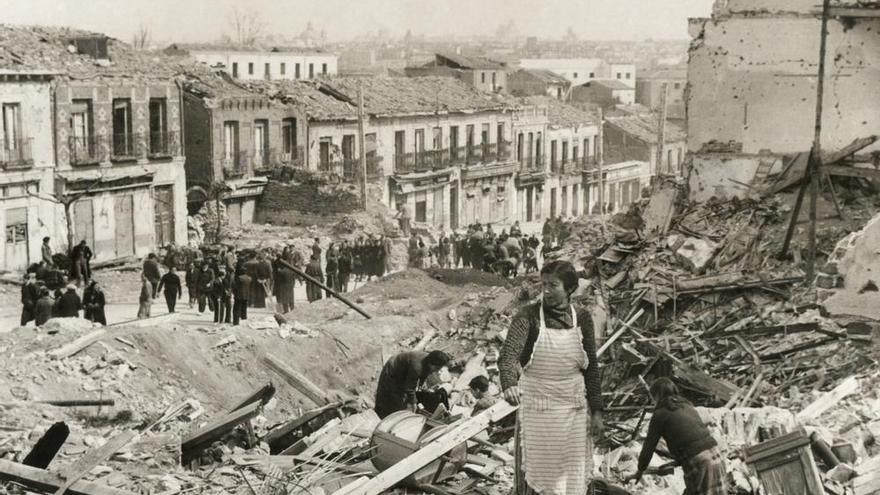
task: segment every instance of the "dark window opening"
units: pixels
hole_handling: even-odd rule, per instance
[[[150,128],[150,155],[170,155],[172,151],[170,146],[171,142],[171,137],[168,132],[167,119],[167,103],[165,98],[151,98],[149,102]]]
[[[132,131],[132,113],[131,100],[127,98],[113,99],[113,156],[125,158],[135,156],[135,146],[134,137]]]

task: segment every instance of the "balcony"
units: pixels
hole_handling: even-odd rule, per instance
[[[106,152],[101,139],[94,136],[85,137],[71,136],[68,141],[68,145],[70,157],[70,164],[73,166],[89,166],[98,164],[106,159]]]
[[[161,132],[149,132],[149,142],[147,146],[147,156],[152,159],[161,158],[168,158],[180,155],[181,148],[180,143],[180,131],[165,131]]]
[[[0,167],[4,170],[8,170],[27,169],[33,167],[32,146],[32,138],[25,138],[11,141],[0,141]]]
[[[137,135],[133,133],[120,133],[112,135],[111,160],[117,161],[134,160],[137,158],[136,150],[137,148]]]

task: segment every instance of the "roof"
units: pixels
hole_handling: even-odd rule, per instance
[[[582,85],[588,87],[592,84],[597,84],[605,87],[612,90],[634,90],[634,88],[629,86],[622,82],[618,80],[614,79],[597,79],[586,83]]]
[[[442,53],[437,53],[435,58],[442,58],[463,69],[496,69],[498,70],[506,68],[503,64],[484,57],[466,56],[456,54]]]
[[[167,54],[174,54],[190,52],[248,52],[271,53],[283,53],[307,55],[334,55],[319,48],[279,46],[267,46],[261,45],[245,46],[229,43],[173,43],[164,50]]]
[[[297,106],[303,109],[309,118],[317,120],[357,120],[357,109],[355,104],[335,97],[332,91],[321,91],[322,84],[317,81],[295,80],[273,80],[271,81],[254,81],[242,82],[243,85],[250,89],[289,104]]]
[[[649,144],[657,144],[657,133],[658,117],[656,113],[644,113],[644,114],[620,116],[609,116],[605,119],[607,123],[636,138]],[[686,133],[681,127],[667,120],[665,128],[664,142],[669,143],[679,142],[686,140]]]
[[[529,96],[522,99],[531,105],[547,107],[548,124],[562,127],[572,127],[580,125],[598,124],[598,117],[597,115],[582,109],[565,103],[549,96],[543,95],[539,96]]]
[[[687,79],[687,68],[668,68],[666,69],[662,69],[647,71],[643,71],[638,74],[638,79],[657,80],[681,80],[683,81]]]
[[[182,72],[183,87],[186,92],[202,99],[210,106],[219,101],[231,98],[263,97],[266,96],[249,90],[234,82],[225,74],[211,70],[201,64],[195,64]]]
[[[160,53],[152,51],[139,51],[127,44],[99,33],[63,27],[8,25],[0,25],[0,70],[9,71],[36,71],[51,72],[64,76],[77,79],[88,79],[100,77],[131,78],[156,80],[161,79],[167,81],[173,78],[180,70],[180,60],[170,61]],[[78,52],[72,41],[78,39],[93,39],[106,40],[108,59],[97,59],[87,54]]]
[[[558,84],[569,85],[570,83],[566,78],[552,71],[544,69],[519,69],[513,74],[527,74],[547,84]]]

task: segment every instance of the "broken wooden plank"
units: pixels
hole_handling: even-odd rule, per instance
[[[106,336],[107,332],[103,329],[99,329],[82,336],[71,342],[57,349],[48,351],[48,355],[53,359],[63,359],[74,355]]]
[[[104,462],[138,436],[137,432],[133,430],[128,430],[120,433],[110,439],[102,446],[88,452],[62,473],[65,480],[63,484],[54,492],[54,495],[63,495],[84,476],[86,475],[99,464]]]
[[[797,323],[788,325],[784,325],[757,327],[750,327],[718,333],[708,335],[704,334],[701,338],[708,339],[716,339],[740,336],[762,337],[767,336],[780,334],[785,335],[815,331],[819,329],[819,325],[816,321],[806,323]]]
[[[673,362],[676,366],[678,376],[688,382],[700,389],[714,396],[722,402],[726,403],[734,396],[741,393],[740,388],[729,382],[717,379],[689,365],[663,349],[649,342],[645,341],[642,343],[650,348],[657,354]]]
[[[185,465],[191,459],[198,449],[213,441],[220,439],[238,425],[255,417],[261,411],[262,403],[256,402],[218,418],[201,428],[185,437],[181,443],[181,447]]]
[[[31,490],[46,493],[54,491],[65,484],[64,478],[57,474],[41,469],[9,461],[4,459],[0,459],[0,480],[13,482],[26,487]],[[67,493],[74,495],[135,495],[134,493],[91,482],[79,480],[68,487]]]
[[[435,440],[431,442],[362,485],[351,489],[347,486],[332,495],[376,495],[389,489],[415,472],[439,458],[451,450],[487,428],[492,423],[500,420],[516,411],[517,407],[512,405],[505,401],[500,401],[478,415],[462,422]]]
[[[857,377],[851,376],[839,384],[832,390],[824,394],[806,407],[795,416],[799,422],[805,422],[817,417],[844,398],[856,392],[860,389],[860,383]]]
[[[835,176],[855,177],[876,180],[880,180],[880,170],[874,168],[870,168],[836,165],[823,166],[823,170],[830,175]]]
[[[599,349],[597,352],[597,357],[601,356],[621,335],[625,332],[643,315],[644,311],[643,309],[639,309],[636,314],[631,317],[628,322],[622,322],[621,328],[614,333]]]
[[[27,454],[22,463],[29,466],[42,469],[47,468],[59,451],[68,437],[70,431],[68,426],[63,422],[55,422],[47,431],[36,443],[29,453]]]
[[[276,390],[273,384],[270,382],[240,401],[233,407],[228,410],[233,412],[257,401],[264,405],[274,396]]]
[[[285,364],[279,359],[271,355],[267,355],[263,357],[263,362],[274,371],[280,375],[291,385],[316,404],[322,406],[333,402],[329,396],[319,387],[306,378],[305,376]]]
[[[309,422],[328,411],[342,406],[344,402],[336,402],[331,404],[307,411],[297,418],[287,422],[272,430],[264,436],[262,440],[269,444],[270,447],[283,437],[295,431]]]

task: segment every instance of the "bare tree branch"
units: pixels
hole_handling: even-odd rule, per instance
[[[257,11],[251,11],[245,12],[236,7],[232,7],[229,20],[233,33],[232,37],[238,45],[248,47],[253,46],[263,37],[264,33],[265,25],[262,21]]]
[[[149,44],[150,40],[151,32],[150,28],[142,22],[136,32],[133,36],[133,40],[132,44],[135,49],[139,50],[143,50],[147,48]]]

